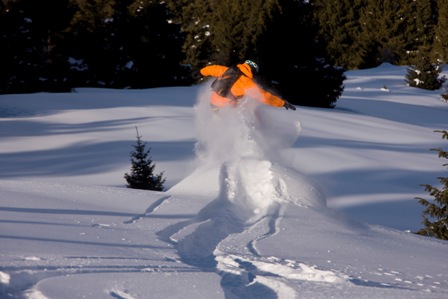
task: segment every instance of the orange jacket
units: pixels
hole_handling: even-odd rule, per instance
[[[244,63],[245,64],[238,64],[237,66],[243,74],[235,83],[231,89],[231,93],[237,97],[246,95],[255,99],[256,99],[265,104],[277,107],[284,107],[285,101],[278,97],[260,88],[253,80],[253,76],[251,68],[249,65]],[[203,76],[208,76],[219,77],[229,68],[221,65],[210,65],[201,69],[200,72]],[[234,100],[220,96],[214,92],[212,92],[211,103],[215,106],[220,107],[237,104]]]

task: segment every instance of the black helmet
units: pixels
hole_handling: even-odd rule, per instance
[[[245,63],[245,64],[249,64],[247,65],[251,66],[252,70],[256,73],[257,73],[259,69],[258,65],[254,62],[250,60],[246,60]]]

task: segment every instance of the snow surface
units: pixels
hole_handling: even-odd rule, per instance
[[[77,89],[70,93],[0,95],[0,243],[0,298],[56,298],[357,298],[448,298],[448,242],[410,234],[420,228],[422,207],[414,197],[429,197],[420,184],[440,186],[437,177],[446,176],[446,168],[431,148],[446,148],[446,143],[435,130],[448,129],[448,104],[440,99],[440,91],[427,91],[405,86],[406,68],[384,64],[377,68],[347,72],[344,92],[335,109],[300,107],[295,112],[263,105],[247,98],[240,107],[213,112],[208,107],[209,83],[191,87],[176,87],[141,90]],[[163,171],[167,179],[164,193],[125,188],[124,174],[130,171],[129,155],[136,141],[136,127],[150,150],[157,174]]]

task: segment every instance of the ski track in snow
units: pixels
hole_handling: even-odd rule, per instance
[[[325,270],[320,270],[301,262],[279,259],[275,257],[263,257],[256,245],[258,241],[276,234],[278,230],[278,225],[282,218],[284,206],[281,201],[287,199],[287,194],[277,194],[278,189],[274,185],[275,178],[267,175],[272,188],[266,188],[272,192],[270,205],[259,208],[250,204],[256,201],[257,195],[240,189],[232,184],[241,180],[239,169],[247,167],[246,162],[257,168],[262,161],[246,161],[238,161],[238,168],[222,166],[220,182],[221,188],[220,195],[201,210],[194,219],[177,223],[162,230],[157,233],[160,239],[171,244],[175,245],[182,262],[207,271],[217,272],[221,277],[221,285],[228,298],[298,298],[294,288],[286,283],[288,279],[329,283],[344,283],[349,281],[348,277]],[[229,248],[228,244],[240,244],[241,248]],[[229,253],[233,251],[244,252],[244,255]],[[269,202],[264,193],[260,198]],[[266,182],[262,180],[262,184],[266,187]]]
[[[193,219],[170,225],[157,233],[160,239],[175,246],[182,262],[207,271],[217,272],[221,277],[221,285],[227,298],[296,298],[299,294],[287,283],[287,279],[332,283],[343,283],[348,281],[347,277],[336,274],[330,271],[316,269],[301,262],[279,259],[275,257],[263,257],[257,248],[257,242],[276,234],[283,215],[284,203],[291,202],[284,181],[273,173],[273,163],[268,159],[276,149],[267,148],[269,139],[258,132],[257,117],[250,106],[236,111],[231,111],[232,114],[209,115],[210,109],[202,107],[200,102],[197,107],[199,127],[198,156],[202,161],[220,168],[219,186],[220,190],[218,197],[205,206]],[[236,249],[228,246],[227,242],[231,244],[241,244],[241,248]],[[223,136],[229,130],[231,135]],[[213,132],[220,131],[219,137]],[[206,121],[208,126],[200,126]],[[240,242],[230,242],[236,238]],[[161,200],[153,204],[159,204]]]
[[[164,202],[169,200],[172,197],[170,196],[165,196],[157,200],[149,207],[148,208],[145,213],[141,214],[142,215],[137,215],[133,217],[129,220],[122,222],[125,224],[130,224],[134,223],[155,211],[161,206],[162,206]]]
[[[133,299],[136,297],[131,296],[131,295],[124,291],[117,290],[113,290],[109,292],[110,294],[113,298],[122,299]]]
[[[282,216],[281,210],[284,208],[280,206],[275,208],[275,210],[272,216],[272,217],[265,216],[261,221],[268,222],[267,225],[269,229],[266,233],[262,234],[247,244],[247,247],[250,253],[257,257],[261,256],[257,249],[256,244],[259,241],[263,239],[273,235],[276,234],[277,230],[277,223],[281,220]]]
[[[119,256],[110,256],[72,255],[54,257],[43,254],[28,256],[17,255],[15,258],[19,263],[28,265],[24,268],[13,265],[2,265],[0,273],[0,299],[4,294],[8,298],[15,298],[44,299],[48,298],[38,288],[39,284],[61,277],[82,274],[132,273],[157,272],[163,269],[166,273],[180,271],[189,270],[190,268],[180,266],[168,257],[162,255],[155,266],[153,263],[154,259],[138,256],[131,258]],[[78,211],[81,216],[81,220],[76,220],[77,226],[81,223],[87,231],[107,229],[111,230],[124,228],[129,224],[133,224],[157,210],[172,198],[170,196],[165,196],[156,200],[146,209],[145,213],[133,216],[130,220],[120,221],[116,223],[114,217],[108,218],[111,222],[105,223],[89,220],[82,219],[82,214],[96,215],[90,211]],[[151,246],[131,244],[124,237],[121,242],[109,240],[101,242],[90,240],[83,242],[79,240],[61,240],[36,236],[36,240],[47,242],[70,242],[74,245],[81,244],[88,246],[103,246],[137,248],[151,248]],[[56,189],[70,189],[76,198],[76,193],[85,194],[83,193],[95,194],[95,192],[106,192],[119,197],[120,188],[102,188],[61,184],[51,184]],[[134,297],[122,290],[114,289],[107,293],[114,298],[132,299]],[[17,189],[17,183],[9,182],[5,184],[6,190],[20,190],[24,185]],[[27,188],[41,189],[43,183],[27,182]],[[57,225],[72,226],[62,221]],[[128,213],[115,213],[120,216],[125,217]],[[40,212],[46,210],[39,207]],[[41,224],[37,220],[35,224]]]

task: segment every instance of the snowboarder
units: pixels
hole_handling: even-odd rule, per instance
[[[256,99],[265,104],[277,107],[283,107],[286,109],[296,110],[296,107],[284,100],[260,88],[253,80],[254,76],[258,71],[258,65],[254,62],[250,60],[246,60],[245,62],[234,67],[230,67],[219,65],[210,65],[201,69],[200,72],[203,76],[212,76],[217,78],[212,84],[211,106],[215,110],[225,106],[233,106],[237,105],[238,101],[246,95],[252,98]]]

